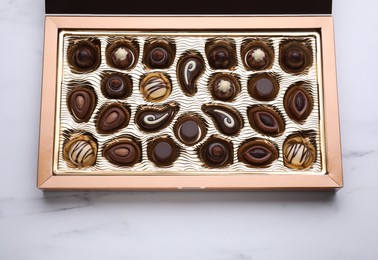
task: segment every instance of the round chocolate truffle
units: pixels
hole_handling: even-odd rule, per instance
[[[268,74],[262,73],[264,74],[259,74],[251,78],[248,83],[248,90],[251,96],[256,99],[260,101],[270,101],[274,99],[277,95],[279,90],[279,85],[277,81],[273,77]]]
[[[236,78],[233,76],[229,74],[216,74],[210,82],[210,89],[212,96],[216,99],[223,101],[232,101],[237,95],[240,91],[240,86]]]
[[[71,46],[68,52],[69,59],[68,59],[71,66],[76,70],[80,71],[85,72],[93,70],[98,66],[100,62],[99,57],[99,47],[93,43],[89,41],[81,41]]]
[[[113,74],[105,78],[102,84],[102,90],[105,97],[112,99],[120,99],[125,98],[131,95],[132,89],[132,85],[130,79],[126,76],[124,76],[120,74]]]
[[[140,145],[134,141],[128,138],[120,138],[106,145],[103,151],[104,157],[114,164],[122,166],[131,166],[138,162],[141,158]]]
[[[140,86],[140,90],[142,94],[147,101],[155,102],[159,102],[164,100],[170,95],[171,89],[171,84],[169,80],[164,74],[160,73],[153,73],[149,74],[141,81]]]
[[[106,54],[107,60],[110,66],[111,66],[118,69],[131,69],[135,64],[137,60],[137,51],[133,44],[131,42],[125,41],[117,41],[110,45],[107,49]]]
[[[266,68],[269,62],[269,55],[266,51],[266,50],[260,47],[254,47],[248,51],[245,56],[245,64],[249,67],[255,70],[260,70]]]
[[[307,47],[305,43],[297,41],[293,41],[288,43],[284,44],[280,47],[280,62],[281,66],[285,71],[290,73],[301,72],[308,68],[312,63],[312,55],[311,50]]]
[[[149,52],[148,57],[149,64],[154,68],[164,68],[168,67],[171,62],[171,57],[169,52],[164,48],[159,46],[154,48]]]
[[[147,42],[144,47],[144,51],[143,62],[151,69],[165,69],[169,68],[172,64],[175,56],[175,45],[166,40],[162,39],[158,39],[156,40],[152,40],[151,42]]]
[[[300,170],[305,169],[311,167],[315,160],[316,156],[316,151],[314,146],[309,138],[301,134],[297,134],[288,137],[285,141],[283,147],[283,154],[284,162],[285,166],[295,170]]]
[[[205,163],[205,165],[209,167],[216,168],[224,167],[232,163],[233,159],[233,148],[231,143],[223,139],[215,137],[212,137],[202,145],[200,149],[200,156],[201,160]]]
[[[70,167],[80,168],[92,166],[95,163],[97,155],[97,145],[95,141],[91,137],[87,135],[80,135],[70,140],[64,144],[63,153],[64,158],[68,163]]]
[[[211,68],[216,69],[230,69],[236,65],[236,53],[235,49],[229,42],[225,41],[221,40],[223,41],[215,41],[214,43],[210,43],[206,48],[206,52],[209,64]]]
[[[178,157],[179,153],[179,149],[177,145],[175,144],[173,140],[166,136],[165,136],[153,140],[153,141],[148,144],[147,151],[148,158],[158,166],[170,166]]]
[[[186,115],[177,120],[176,125],[175,123],[174,129],[175,135],[178,140],[186,145],[190,146],[194,145],[198,143],[203,139],[206,134],[206,127],[202,119],[195,115]]]

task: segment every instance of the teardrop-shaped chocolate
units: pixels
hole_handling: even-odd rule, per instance
[[[202,106],[202,110],[207,114],[210,115],[219,131],[224,134],[230,136],[235,135],[239,133],[243,125],[242,119],[237,110],[231,107],[224,105],[206,104]]]
[[[68,95],[67,104],[68,102],[68,108],[73,117],[76,122],[80,123],[84,122],[88,122],[92,114],[95,107],[96,96],[95,95],[93,91],[87,88],[77,87]]]
[[[179,109],[177,105],[173,103],[170,103],[166,105],[156,106],[144,106],[140,107],[136,113],[135,117],[135,121],[138,126],[143,130],[148,132],[152,132],[160,130],[165,127],[169,125],[169,124],[173,119]]]
[[[295,85],[295,86],[289,89],[285,95],[284,104],[286,111],[289,116],[289,117],[298,122],[303,122],[308,117],[312,110],[312,102],[311,97],[305,89],[300,85]]]
[[[118,130],[127,126],[129,122],[130,117],[129,113],[124,107],[119,104],[112,104],[102,109],[98,117],[97,122],[97,128],[99,133],[105,133],[107,134],[116,132]]]
[[[260,139],[255,139],[244,144],[239,148],[238,155],[239,160],[249,165],[259,167],[265,167],[272,163],[272,162],[278,158],[278,152],[276,147],[270,142],[266,140]]]
[[[265,106],[256,106],[249,109],[248,114],[249,121],[252,127],[259,132],[263,134],[274,136],[280,135],[284,130],[285,127],[283,118],[273,109],[269,107]]]
[[[177,72],[179,81],[183,91],[190,96],[194,95],[197,91],[196,83],[198,79],[204,71],[204,64],[203,59],[199,55],[193,54],[189,54],[182,57],[178,63],[178,68]]]
[[[109,144],[105,146],[103,151],[104,157],[114,164],[124,166],[131,166],[138,162],[141,157],[141,153],[140,148],[138,144],[132,140],[127,138],[120,138]]]

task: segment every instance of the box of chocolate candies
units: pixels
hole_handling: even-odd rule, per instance
[[[43,77],[38,179],[38,187],[47,190],[175,190],[179,189],[200,190],[306,189],[336,189],[342,187],[342,179],[333,30],[330,1],[322,1],[316,5],[299,7],[293,1],[273,7],[261,3],[249,12],[240,3],[227,10],[217,7],[194,5],[187,7],[167,2],[167,9],[157,5],[127,8],[127,4],[112,0],[117,9],[102,9],[104,3],[83,1],[79,4],[72,2],[46,1],[44,73]]]

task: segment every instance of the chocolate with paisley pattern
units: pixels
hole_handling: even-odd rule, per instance
[[[197,81],[202,74],[204,70],[204,62],[202,57],[198,54],[191,53],[183,56],[180,59],[177,66],[177,76],[181,87],[184,93],[185,93],[189,96],[193,96],[197,91]]]
[[[209,104],[204,104],[202,107],[203,112],[209,115],[212,119],[219,131],[224,134],[229,136],[233,136],[238,134],[243,126],[243,121],[241,116],[238,111],[234,108],[225,105]]]
[[[155,132],[160,130],[168,126],[173,119],[176,114],[179,110],[178,104],[173,103],[169,103],[164,105],[146,106],[139,107],[136,113],[135,118],[135,122],[143,131],[150,132]]]

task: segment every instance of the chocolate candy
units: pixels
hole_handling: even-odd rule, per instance
[[[177,67],[177,75],[180,85],[182,89],[187,95],[192,96],[197,92],[197,88],[196,83],[199,78],[204,70],[204,63],[202,57],[196,54],[185,54],[179,61]]]
[[[95,69],[99,66],[100,62],[100,53],[99,42],[95,41],[96,44],[90,41],[84,40],[86,41],[81,41],[76,43],[68,49],[68,61],[71,66],[75,72],[87,72],[91,71]]]
[[[251,166],[256,167],[265,167],[269,166],[272,162],[278,158],[278,151],[275,145],[268,140],[260,139],[255,139],[245,143],[239,148],[238,152],[238,156],[239,160]]]
[[[108,64],[113,67],[119,69],[130,69],[134,67],[138,58],[138,54],[137,50],[134,45],[130,41],[122,40],[121,41],[117,41],[113,43],[107,48],[106,52],[106,56]]]
[[[97,124],[97,129],[99,133],[107,134],[114,133],[119,130],[127,126],[129,122],[130,117],[130,113],[126,109],[126,108],[121,105],[117,103],[116,103],[108,105],[103,108],[102,108],[97,119],[96,126]]]
[[[174,59],[175,53],[175,49],[173,44],[165,40],[153,40],[152,42],[148,42],[145,44],[144,51],[144,62],[149,68],[154,69],[165,69],[169,68],[172,64]]]
[[[283,150],[284,164],[288,167],[296,170],[300,170],[308,168],[314,163],[316,155],[316,151],[314,147],[309,138],[304,135],[300,134],[295,134],[297,135],[290,136],[286,139],[283,146]]]
[[[256,107],[249,108],[247,112],[250,124],[255,130],[263,134],[273,136],[277,136],[283,133],[285,126],[283,118],[272,108],[267,106],[254,106]]]
[[[91,166],[95,163],[97,155],[97,145],[95,141],[91,137],[87,135],[81,135],[73,138],[64,144],[63,152],[63,156],[66,161],[70,167],[79,168],[87,167]]]
[[[232,101],[237,95],[240,91],[240,86],[236,78],[230,74],[220,73],[214,75],[212,79],[210,81],[210,91],[213,97],[216,99],[223,101]]]
[[[231,136],[238,134],[243,126],[243,122],[241,117],[237,110],[231,107],[224,105],[208,104],[204,104],[202,107],[203,112],[210,115],[218,130],[222,133],[226,135]]]
[[[274,99],[277,95],[279,90],[279,85],[275,78],[268,74],[264,73],[260,74],[259,74],[252,76],[248,83],[248,90],[250,95],[257,100],[262,101],[270,101]]]
[[[106,145],[103,151],[104,157],[114,164],[122,166],[131,166],[141,160],[141,156],[140,145],[131,139],[127,138],[120,138]]]
[[[67,102],[68,108],[75,121],[79,123],[88,122],[94,110],[96,103],[96,98],[95,94],[92,89],[81,87],[76,87],[68,94],[67,98]]]
[[[171,84],[169,80],[164,74],[160,73],[153,73],[149,74],[141,81],[140,86],[140,90],[142,94],[147,101],[155,102],[159,102],[164,100],[170,95],[171,89]]]
[[[204,163],[207,167],[218,168],[225,167],[233,162],[233,147],[232,143],[221,138],[212,136],[200,147],[200,158]]]
[[[174,127],[174,129],[175,135],[178,140],[186,145],[191,146],[196,144],[200,142],[205,136],[207,131],[206,128],[205,124],[202,119],[195,115],[189,114],[178,119]]]
[[[302,72],[310,66],[312,65],[312,52],[310,48],[306,46],[305,42],[297,41],[290,41],[285,43],[280,46],[280,64],[283,70],[289,73],[297,73]]]
[[[244,65],[247,69],[258,70],[262,70],[267,69],[271,67],[273,62],[274,56],[273,52],[271,47],[267,47],[269,46],[263,42],[258,41],[254,41],[254,42],[249,43],[243,48],[242,53],[242,59],[244,63]]]
[[[290,118],[296,121],[301,123],[308,117],[312,110],[312,100],[310,95],[305,89],[302,84],[291,86],[285,95],[284,102],[284,106],[287,113]]]
[[[102,93],[103,93],[105,97],[112,99],[122,99],[127,97],[131,95],[132,91],[132,85],[131,81],[129,77],[118,73],[113,73],[104,78],[101,85]]]
[[[148,158],[158,166],[168,166],[172,164],[178,157],[179,155],[179,149],[178,147],[173,140],[166,136],[165,136],[154,139],[150,142],[147,147],[147,152]]]
[[[168,126],[175,116],[179,109],[175,103],[168,103],[170,104],[159,106],[141,106],[136,113],[135,117],[135,121],[138,126],[143,130],[147,132],[153,132],[158,131]]]
[[[222,40],[217,40],[215,41],[207,44],[206,49],[206,53],[209,64],[212,69],[229,69],[233,68],[236,64],[236,53],[235,48],[230,42]]]

